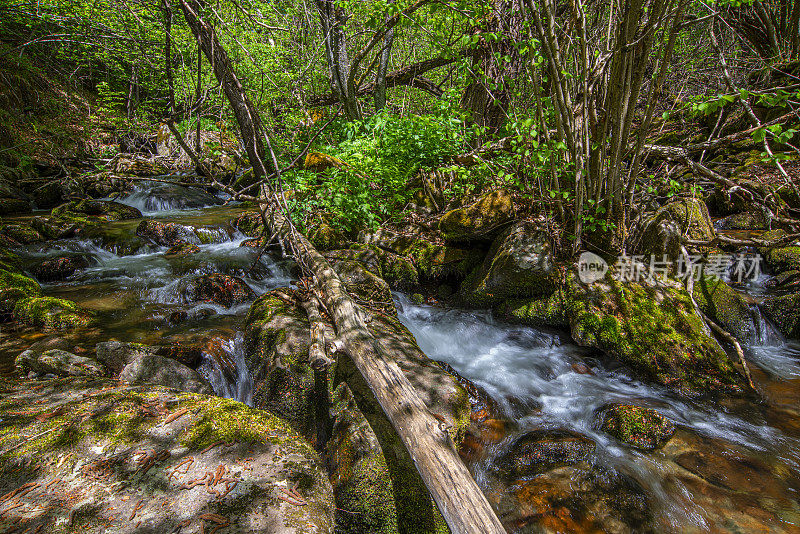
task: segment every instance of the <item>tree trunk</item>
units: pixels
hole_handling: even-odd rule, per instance
[[[323,303],[331,315],[344,351],[348,354],[370,388],[404,445],[451,531],[458,534],[498,534],[506,532],[488,502],[460,458],[449,434],[427,408],[394,360],[392,339],[376,339],[365,324],[365,313],[347,293],[341,280],[322,255],[294,227],[281,210],[282,192],[263,201],[262,209],[264,220],[275,235],[293,250],[296,261],[313,277]],[[261,123],[231,68],[230,62],[211,26],[198,18],[199,6],[195,0],[180,0],[188,23],[198,38],[240,122],[241,133],[255,172],[261,177],[266,175],[261,138]]]
[[[380,53],[380,57],[375,81],[374,104],[376,112],[384,108],[386,104],[386,76],[394,38],[394,28],[392,27],[387,32],[384,38],[384,45]],[[393,3],[394,0],[388,0],[388,3]]]

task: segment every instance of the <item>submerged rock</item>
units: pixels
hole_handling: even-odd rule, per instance
[[[72,219],[90,218],[90,220],[117,221],[141,218],[142,216],[141,212],[136,208],[112,201],[96,200],[80,200],[67,203],[53,209],[51,213],[54,217]]]
[[[575,432],[564,430],[535,430],[526,433],[514,441],[509,450],[498,459],[495,467],[504,478],[516,478],[534,475],[562,466],[572,465],[588,459],[595,449],[595,443],[590,439]]]
[[[498,236],[482,264],[469,276],[462,289],[462,298],[472,305],[482,307],[501,302],[510,297],[519,298],[549,295],[557,286],[557,276],[554,258],[547,235],[540,231],[534,224],[527,221],[520,221]]]
[[[660,448],[673,436],[676,430],[674,423],[653,409],[631,405],[618,404],[606,407],[599,413],[600,428],[605,432],[623,442],[636,448],[648,451]]]
[[[87,326],[94,323],[96,319],[90,312],[82,308],[74,302],[68,300],[49,297],[28,297],[18,301],[15,305],[13,313],[15,320],[30,326],[35,326],[47,330],[61,330],[78,327]]]
[[[652,380],[687,394],[694,395],[720,392],[739,393],[743,391],[743,380],[722,348],[712,336],[703,319],[696,313],[692,299],[684,287],[676,282],[653,286],[635,282],[620,282],[610,277],[587,286],[580,283],[573,273],[567,279],[567,309],[572,337],[579,345],[598,348]]]
[[[31,272],[37,279],[43,282],[60,281],[65,280],[77,272],[89,266],[89,261],[86,257],[78,255],[71,255],[67,256],[61,256],[45,260],[32,267]]]
[[[58,376],[104,376],[105,370],[102,365],[95,359],[79,356],[60,349],[53,348],[38,354],[33,350],[27,350],[21,353],[15,360],[15,367],[19,373],[26,374],[31,371],[41,374],[52,374]]]
[[[511,221],[514,213],[513,203],[510,195],[504,191],[494,191],[483,196],[472,204],[446,212],[439,221],[438,227],[445,240],[451,242],[458,242],[490,239],[499,230],[501,226]]]
[[[255,293],[241,278],[218,273],[197,276],[190,281],[186,290],[187,299],[192,302],[212,302],[228,308],[252,300],[256,297]]]
[[[269,532],[279,534],[333,534],[335,508],[331,486],[320,459],[313,449],[284,422],[273,415],[227,399],[178,392],[157,386],[121,386],[114,380],[71,378],[44,382],[0,382],[2,416],[15,405],[32,407],[25,415],[4,419],[5,430],[0,436],[0,450],[5,451],[0,462],[0,495],[16,494],[16,506],[0,517],[0,532],[19,530],[92,534],[148,532],[211,532],[223,528],[221,532]]]
[[[149,384],[157,384],[183,391],[213,395],[211,385],[194,370],[176,360],[155,354],[143,353],[136,357],[121,370],[119,377],[121,381],[136,385]]]

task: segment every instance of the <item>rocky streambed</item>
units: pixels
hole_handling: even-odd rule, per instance
[[[441,518],[370,392],[346,358],[340,358],[324,387],[329,398],[329,433],[319,433],[320,388],[305,358],[310,343],[307,317],[295,296],[294,265],[260,249],[260,219],[251,207],[227,204],[203,191],[161,186],[128,191],[111,200],[75,201],[51,210],[5,219],[0,309],[7,321],[0,332],[0,404],[0,529],[42,531],[53,526],[69,532],[432,532],[444,529]],[[794,252],[763,250],[773,273],[737,290],[722,281],[700,281],[691,295],[678,284],[623,283],[607,279],[589,286],[578,283],[571,266],[558,261],[537,221],[516,221],[509,196],[495,191],[472,205],[451,210],[432,224],[409,224],[348,237],[320,223],[308,235],[341,275],[351,293],[373,313],[373,332],[391,332],[410,348],[400,366],[450,435],[509,532],[794,532],[800,520],[798,465],[800,346],[794,344]],[[641,231],[643,252],[675,252],[664,226],[701,236],[714,231],[705,206],[688,202],[660,211]],[[750,391],[732,351],[705,326],[697,308],[742,340],[757,391]],[[413,356],[418,345],[428,358]]]

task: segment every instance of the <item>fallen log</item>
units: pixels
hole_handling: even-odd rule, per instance
[[[262,186],[262,216],[271,232],[292,252],[296,261],[313,280],[322,303],[332,317],[338,340],[368,385],[411,458],[421,478],[451,531],[458,534],[498,534],[506,532],[486,498],[459,457],[451,436],[429,410],[395,361],[396,349],[390,346],[390,340],[375,338],[367,326],[370,316],[350,296],[336,273],[327,261],[293,225],[281,208],[285,206],[275,155],[271,154],[272,169],[277,173],[277,187],[269,191],[265,182]],[[258,114],[232,70],[232,65],[212,26],[202,19],[201,5],[195,0],[180,0],[186,20],[211,65],[236,116],[256,180],[261,180],[270,174],[265,162],[264,141],[269,145],[269,140],[264,134]]]

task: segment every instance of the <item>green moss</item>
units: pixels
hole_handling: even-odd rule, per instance
[[[85,326],[95,323],[95,319],[91,313],[83,309],[72,301],[50,297],[28,297],[18,301],[14,307],[13,315],[16,320],[25,324],[52,330],[59,330]]]
[[[675,425],[666,418],[654,410],[632,405],[614,405],[604,411],[601,427],[603,431],[632,446],[644,450],[651,450],[661,447],[675,432]]]
[[[703,313],[740,340],[747,341],[755,334],[755,327],[750,314],[750,307],[740,294],[720,279],[705,277],[695,283],[693,295]]]
[[[463,280],[480,262],[483,255],[481,251],[473,249],[466,249],[433,243],[423,239],[413,239],[409,242],[401,244],[400,251],[403,255],[409,257],[418,271],[420,278],[435,281],[450,277]]]
[[[565,298],[563,290],[559,289],[548,297],[541,298],[509,299],[497,306],[494,311],[500,317],[513,322],[538,327],[546,326],[557,327],[564,327],[569,326],[565,308]]]
[[[443,215],[439,222],[438,227],[446,241],[467,241],[473,239],[485,237],[512,218],[514,209],[511,197],[508,193],[501,191],[494,191],[482,197],[471,205],[449,211]]]
[[[787,247],[773,248],[766,253],[765,258],[767,265],[775,272],[780,272],[790,270],[800,270],[800,246],[791,246]]]
[[[318,250],[322,251],[346,248],[348,243],[347,237],[341,232],[324,223],[321,223],[311,228],[307,233],[309,240],[314,246]]]

